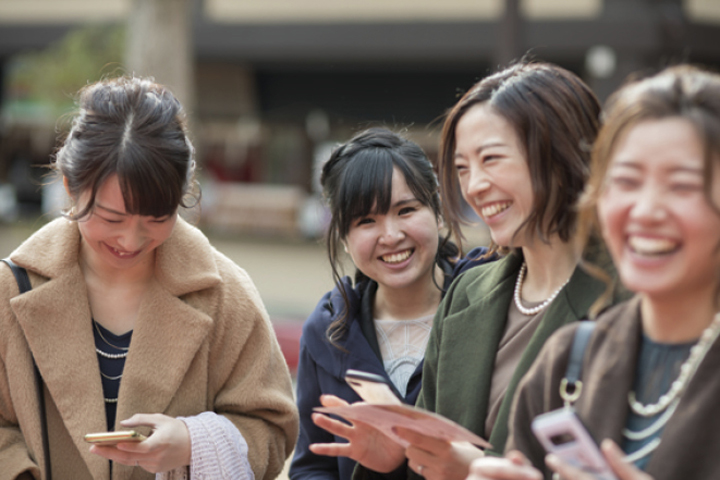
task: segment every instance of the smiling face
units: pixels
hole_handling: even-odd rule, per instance
[[[463,197],[489,227],[492,240],[499,246],[523,247],[527,241],[526,235],[518,229],[531,213],[533,206],[533,188],[525,153],[515,130],[505,118],[495,113],[488,104],[479,104],[468,110],[458,122],[456,130],[456,146],[454,160]]]
[[[658,120],[648,120],[631,127],[619,140],[611,156],[604,189],[598,201],[598,214],[603,233],[622,281],[629,289],[653,297],[668,299],[679,294],[685,296],[703,292],[712,294],[715,289],[720,259],[717,250],[720,243],[720,217],[708,202],[704,190],[703,176],[704,158],[703,146],[692,124],[684,119],[674,117]],[[715,167],[712,181],[713,203],[720,204],[720,171]]]
[[[177,218],[177,213],[159,218],[149,216],[131,215],[126,213],[124,200],[117,176],[114,175],[101,185],[97,193],[94,206],[88,215],[77,222],[83,241],[82,255],[84,259],[97,269],[120,269],[124,270],[151,265],[154,251],[171,235]],[[83,208],[87,195],[81,195],[78,207]]]
[[[368,277],[379,283],[379,289],[410,289],[427,285],[422,282],[431,282],[439,240],[439,232],[438,221],[431,208],[418,201],[408,186],[403,175],[398,169],[394,167],[392,178],[392,195],[389,211],[385,214],[373,213],[354,219],[344,240],[348,251],[356,267]]]

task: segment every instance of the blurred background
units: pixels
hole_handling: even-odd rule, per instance
[[[217,247],[249,272],[257,284],[278,331],[291,367],[295,366],[300,325],[322,294],[333,285],[320,240],[328,216],[320,201],[316,171],[335,144],[370,126],[385,126],[405,133],[435,158],[443,114],[476,80],[525,55],[562,65],[583,77],[603,100],[632,72],[649,73],[672,63],[689,62],[720,68],[720,0],[128,0],[0,0],[0,255],[4,256],[64,206],[60,183],[48,184],[46,165],[69,123],[76,90],[102,77],[123,74],[150,75],[170,87],[186,106],[198,155],[203,193],[202,209],[190,214]],[[481,225],[467,228],[468,247],[488,241]]]
[[[302,322],[333,283],[321,239],[328,216],[320,200],[317,170],[334,146],[370,126],[384,126],[404,133],[436,158],[443,115],[475,81],[525,55],[562,65],[583,77],[603,100],[632,73],[650,73],[673,63],[690,62],[720,69],[720,0],[101,0],[0,0],[0,255],[5,256],[64,207],[63,189],[47,177],[49,159],[68,128],[76,90],[105,76],[125,74],[149,75],[170,87],[186,107],[197,152],[203,196],[202,208],[188,214],[219,249],[248,271],[255,282],[268,309],[290,368],[295,370]],[[488,242],[482,224],[466,228],[468,247]]]

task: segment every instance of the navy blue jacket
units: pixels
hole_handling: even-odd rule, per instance
[[[316,426],[311,419],[313,408],[321,405],[319,400],[320,394],[333,394],[351,403],[362,400],[343,379],[347,369],[356,369],[380,375],[389,380],[383,364],[375,332],[372,309],[377,283],[369,279],[353,286],[349,276],[342,280],[350,301],[350,313],[347,319],[347,331],[337,342],[345,351],[330,343],[326,333],[329,325],[341,315],[345,308],[343,297],[337,287],[323,296],[303,326],[297,375],[297,400],[300,416],[300,432],[289,474],[292,480],[319,479],[350,480],[356,463],[348,457],[331,457],[312,454],[307,447],[314,443],[337,443],[346,441]],[[447,264],[444,269],[446,273],[444,291],[460,273],[480,264],[485,263],[490,259],[477,259],[487,252],[485,248],[475,248],[454,265]],[[411,377],[404,400],[408,404],[415,404],[421,387],[422,361]]]

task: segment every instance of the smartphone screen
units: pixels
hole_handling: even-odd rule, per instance
[[[372,404],[389,404],[398,405],[402,404],[402,397],[392,383],[383,377],[378,375],[362,371],[350,369],[346,371],[345,380],[365,402]]]

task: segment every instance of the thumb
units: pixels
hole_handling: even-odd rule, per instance
[[[158,422],[157,415],[149,414],[134,414],[133,416],[120,422],[123,427],[128,427],[130,428],[140,426],[149,426],[153,428],[157,428]]]

